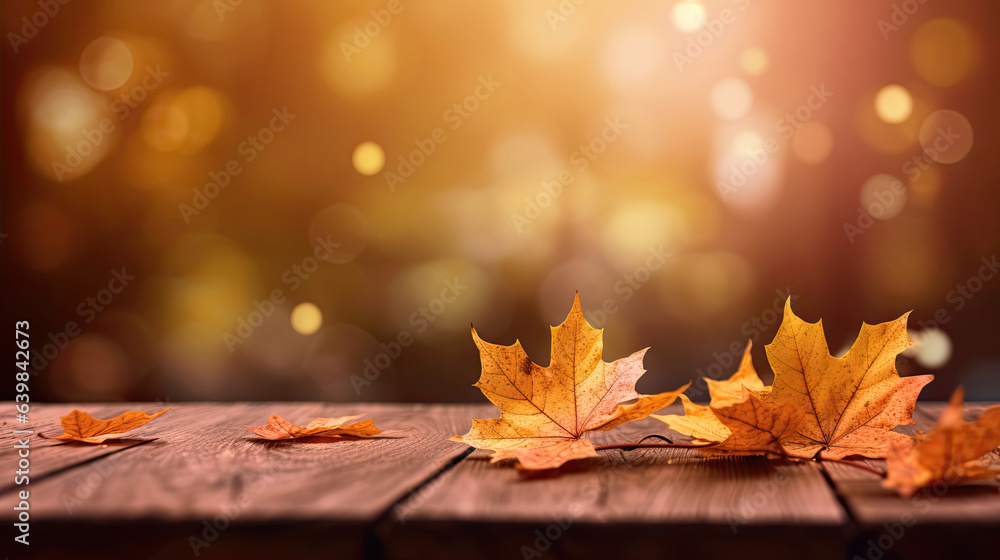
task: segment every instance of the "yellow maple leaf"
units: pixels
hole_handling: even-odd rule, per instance
[[[705,377],[705,379],[709,392],[712,406],[718,408],[724,407],[744,401],[746,397],[745,389],[761,393],[769,391],[770,387],[765,386],[753,366],[751,357],[752,341],[748,342],[737,370],[731,377],[725,380],[717,380]]]
[[[695,404],[685,395],[680,395],[685,413],[684,415],[651,415],[651,417],[666,423],[670,429],[699,440],[714,442],[721,442],[728,438],[731,432],[718,418],[710,406]]]
[[[81,410],[74,410],[60,419],[65,433],[58,436],[51,437],[40,434],[39,435],[50,439],[71,440],[89,443],[101,443],[108,439],[118,438],[125,433],[146,424],[171,409],[171,407],[152,415],[139,411],[130,411],[106,420],[100,420]]]
[[[244,426],[264,439],[273,440],[291,439],[307,437],[322,437],[340,439],[363,438],[372,437],[378,435],[384,437],[397,435],[402,430],[382,431],[376,427],[373,420],[369,420],[347,424],[363,416],[363,414],[331,418],[316,418],[304,427],[296,426],[287,420],[276,414],[270,414],[267,424],[260,426]]]
[[[805,413],[796,430],[782,438],[781,444],[790,455],[811,459],[818,453],[821,458],[839,459],[851,455],[884,458],[892,442],[906,442],[907,436],[890,430],[899,425],[913,423],[912,414],[920,390],[933,379],[932,375],[900,377],[895,368],[896,355],[912,345],[905,329],[908,313],[896,320],[876,325],[863,324],[855,343],[844,357],[836,358],[829,353],[821,321],[809,324],[793,314],[789,298],[786,302],[783,319],[772,343],[764,347],[775,378],[770,392],[762,395],[764,402],[780,407],[797,407]]]
[[[748,342],[737,371],[727,380],[707,379],[711,400],[709,407],[692,403],[686,396],[680,395],[686,415],[652,416],[666,423],[671,429],[700,440],[718,442],[717,446],[700,450],[704,454],[744,453],[761,454],[769,452],[781,453],[780,439],[796,428],[802,417],[802,411],[789,407],[780,407],[764,402],[760,396],[769,393],[770,387],[765,387],[753,367],[751,357],[752,342]]]
[[[902,497],[909,497],[919,489],[940,481],[952,484],[966,480],[991,479],[1000,476],[1000,469],[992,469],[979,459],[1000,445],[1000,405],[989,408],[973,423],[963,421],[962,413],[963,390],[960,386],[953,394],[947,406],[930,432],[892,446],[886,459],[887,475],[882,486],[896,489]]]
[[[473,329],[472,334],[480,353],[483,371],[476,385],[493,404],[500,408],[501,418],[474,419],[470,431],[451,440],[494,451],[493,462],[508,458],[519,458],[518,467],[526,469],[553,469],[570,460],[598,455],[593,445],[581,436],[588,431],[609,429],[624,422],[644,417],[672,403],[691,383],[675,391],[640,396],[635,390],[635,383],[645,371],[642,365],[645,349],[610,363],[603,361],[603,329],[595,329],[584,319],[577,294],[565,322],[551,329],[551,358],[549,367],[542,367],[530,361],[519,341],[507,347],[484,342]],[[634,404],[620,404],[636,398]]]

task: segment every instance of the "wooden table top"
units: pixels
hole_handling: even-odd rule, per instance
[[[877,475],[834,463],[786,462],[755,457],[706,458],[686,449],[603,450],[598,458],[570,462],[552,476],[525,476],[508,463],[490,464],[486,453],[446,439],[469,429],[472,417],[495,417],[492,405],[275,403],[180,403],[167,414],[129,435],[135,437],[101,446],[32,438],[30,445],[30,485],[15,486],[16,455],[14,404],[5,402],[0,449],[4,522],[13,523],[19,490],[30,490],[30,546],[4,545],[13,558],[283,558],[392,559],[651,558],[670,557],[715,558],[991,558],[1000,548],[1000,493],[996,484],[931,488],[905,500],[880,486]],[[335,442],[262,442],[242,426],[263,424],[271,412],[301,424],[316,418],[365,413],[383,429],[413,428],[403,438]],[[79,407],[102,419],[130,410],[154,410],[153,403],[33,404],[29,426],[36,432],[60,434],[59,416]],[[646,435],[670,433],[664,424],[648,418],[591,435],[596,444],[635,442]],[[918,403],[914,425],[898,428],[907,433],[931,427],[943,403]],[[966,403],[967,417],[975,418],[989,403]]]

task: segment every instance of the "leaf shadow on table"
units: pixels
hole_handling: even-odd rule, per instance
[[[329,437],[317,436],[307,436],[298,438],[274,440],[264,438],[244,437],[241,440],[248,443],[274,448],[279,448],[304,444],[310,445],[321,444],[334,444],[338,443],[371,440],[383,440],[400,439],[407,436],[364,437],[348,436]]]
[[[598,457],[574,460],[554,469],[536,471],[517,469],[516,459],[506,459],[491,464],[491,456],[470,456],[464,460],[480,464],[483,468],[499,470],[515,470],[519,473],[518,480],[526,482],[544,480],[590,473],[600,473],[607,470],[625,468],[639,476],[644,472],[658,471],[664,469],[685,469],[691,475],[708,480],[722,480],[736,476],[744,480],[767,480],[773,478],[782,467],[796,466],[798,462],[784,459],[750,455],[718,455],[686,455],[682,456],[656,449],[628,450],[613,449]]]
[[[51,438],[39,438],[38,442],[52,442],[48,445],[41,445],[38,447],[64,447],[77,448],[110,447],[119,447],[123,448],[153,442],[159,440],[159,438],[116,438],[108,439],[100,443],[93,443],[71,440],[59,440]]]

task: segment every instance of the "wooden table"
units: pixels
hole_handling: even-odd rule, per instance
[[[31,439],[30,486],[14,486],[16,424],[13,402],[2,407],[3,514],[8,535],[4,546],[11,558],[288,558],[307,557],[380,559],[665,558],[800,558],[991,557],[1000,550],[1000,494],[996,485],[936,487],[907,500],[881,488],[876,475],[841,465],[738,457],[710,459],[682,449],[605,450],[599,458],[567,463],[555,476],[523,476],[508,463],[490,464],[485,453],[445,439],[468,430],[472,418],[496,415],[491,405],[268,403],[183,403],[156,421],[133,432],[136,438],[99,446]],[[262,442],[241,426],[264,423],[271,412],[302,424],[316,417],[366,413],[383,429],[412,428],[404,438],[333,442]],[[29,428],[59,434],[59,416],[77,407],[106,418],[126,410],[154,410],[152,403],[33,405]],[[663,424],[647,418],[592,437],[596,444],[633,442],[648,434],[670,434]],[[26,488],[30,491],[30,548],[13,542],[16,493]],[[908,433],[930,426],[942,407],[941,403],[920,403]],[[987,404],[967,404],[968,417],[975,417]]]

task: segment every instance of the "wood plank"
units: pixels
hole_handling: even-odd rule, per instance
[[[847,517],[815,463],[786,463],[746,457],[707,458],[687,449],[638,449],[630,451],[601,450],[601,457],[567,463],[553,477],[529,478],[514,469],[511,460],[491,465],[485,452],[477,451],[394,509],[394,516],[378,527],[388,559],[442,558],[655,557],[669,555],[732,559],[748,553],[800,557],[843,558],[850,530]],[[634,442],[646,435],[673,433],[657,420],[645,419],[592,435],[596,444]],[[679,405],[667,410],[680,412]]]
[[[21,424],[16,421],[14,403],[9,401],[1,405],[0,422],[2,426],[0,433],[0,468],[5,475],[0,483],[0,496],[16,492],[24,488],[15,484],[13,474],[20,458],[14,446],[29,437],[30,482],[35,484],[50,475],[117,452],[125,448],[147,442],[132,437],[97,446],[78,442],[67,442],[38,438],[36,434],[59,435],[63,433],[59,418],[76,408],[85,407],[100,418],[109,418],[129,409],[121,405],[66,404],[50,405],[32,403],[28,424]],[[14,430],[32,429],[35,434],[15,434]],[[145,428],[135,430],[136,435],[142,435]]]
[[[839,464],[824,463],[823,467],[858,526],[860,532],[851,547],[852,557],[877,559],[886,558],[921,558],[926,557],[955,558],[993,556],[1000,547],[1000,493],[995,483],[980,484],[973,486],[947,486],[942,484],[919,492],[909,499],[900,498],[895,492],[882,488],[879,476]],[[911,435],[919,429],[928,430],[936,421],[945,403],[919,403],[914,415],[915,424],[897,429]],[[990,403],[966,403],[964,413],[966,420],[972,420],[988,407]],[[884,471],[885,461],[867,459],[866,463]]]
[[[199,555],[211,558],[285,556],[300,546],[311,555],[325,551],[339,558],[362,557],[373,523],[411,490],[467,452],[465,447],[445,439],[463,429],[487,407],[472,405],[419,405],[288,403],[184,403],[145,428],[158,440],[117,453],[114,461],[103,459],[58,474],[31,486],[32,537],[54,555],[80,555],[82,542],[88,553],[119,553],[126,549],[138,557],[188,557],[200,539],[209,546],[198,548]],[[242,425],[263,423],[272,411],[298,424],[314,418],[366,413],[382,429],[412,428],[405,437],[333,442],[316,438],[308,442],[262,442]],[[105,535],[112,531],[115,539],[94,539],[92,535]],[[214,522],[223,529],[217,532],[205,525]],[[127,406],[146,410],[148,403]],[[12,518],[9,509],[2,516]]]

